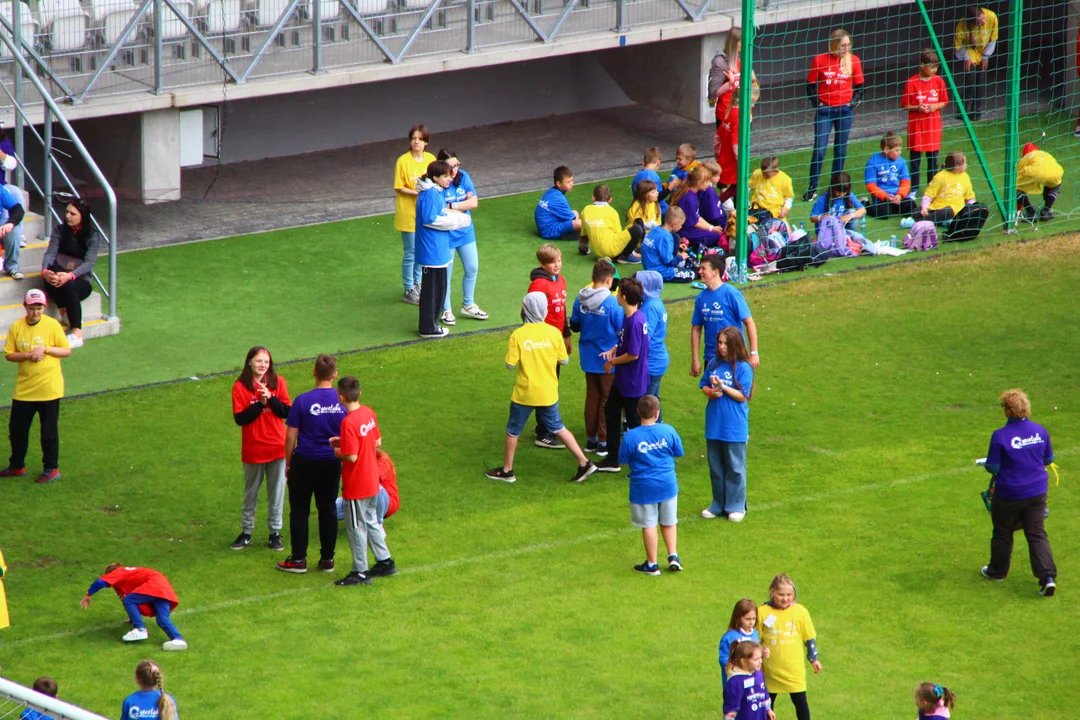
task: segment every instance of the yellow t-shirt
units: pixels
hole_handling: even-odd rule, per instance
[[[783,208],[784,202],[794,197],[792,178],[781,170],[776,175],[766,179],[759,168],[753,172],[749,180],[749,186],[752,191],[750,201],[752,207],[755,203],[761,208],[769,210],[774,217],[778,217]]]
[[[639,218],[645,223],[648,228],[662,223],[659,204],[655,202],[649,203],[643,208],[639,202],[635,200],[631,205],[627,212],[627,222],[625,228],[628,230],[635,220]]]
[[[972,63],[981,63],[986,46],[992,41],[996,42],[998,38],[998,19],[995,13],[983,7],[982,11],[985,17],[985,22],[982,26],[974,25],[969,29],[966,18],[957,22],[954,38],[954,50],[966,49],[968,57]]]
[[[517,404],[535,407],[546,407],[558,403],[558,377],[556,373],[557,363],[569,361],[562,335],[552,325],[542,322],[525,324],[513,332],[510,338],[505,362],[509,366],[517,366],[517,379],[511,399]]]
[[[600,257],[609,257],[613,258],[623,251],[630,239],[630,235],[628,231],[622,229],[617,211],[607,203],[595,203],[584,208],[581,213],[582,229],[589,240],[594,253]]]
[[[779,610],[766,603],[758,608],[757,628],[764,646],[769,649],[769,658],[763,661],[762,669],[770,692],[775,693],[802,692],[806,690],[805,642],[816,638],[816,633],[808,611],[801,605],[797,603],[783,610]]]
[[[1061,184],[1063,179],[1063,169],[1053,156],[1044,151],[1035,151],[1023,156],[1018,164],[1017,190],[1026,194],[1040,192],[1046,187],[1054,187]]]
[[[396,160],[394,175],[394,189],[406,188],[415,190],[418,179],[427,172],[428,165],[436,160],[435,156],[425,151],[422,162],[415,161],[410,152],[406,152]],[[402,194],[395,192],[396,200],[394,223],[395,229],[402,232],[415,232],[416,196]]]
[[[957,215],[968,200],[974,200],[975,196],[969,176],[966,172],[958,174],[951,171],[943,170],[937,173],[927,187],[924,194],[932,198],[929,210],[936,210],[950,206]]]
[[[13,399],[23,401],[49,401],[63,397],[64,387],[60,358],[46,355],[40,362],[25,360],[18,362],[18,372]],[[4,348],[5,355],[17,352],[29,352],[40,346],[70,348],[59,321],[43,315],[38,323],[32,327],[27,324],[25,317],[14,322],[8,331]]]
[[[6,600],[6,596],[2,578],[0,578],[0,629],[10,626],[10,620]],[[2,552],[0,550],[0,568],[6,575],[7,569]]]

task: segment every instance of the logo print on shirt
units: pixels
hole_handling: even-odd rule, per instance
[[[535,349],[541,349],[545,348],[550,349],[554,347],[554,346],[550,339],[538,340],[537,341],[526,339],[522,345],[523,349],[527,351],[531,351]]]
[[[376,422],[374,418],[369,421],[361,425],[359,429],[360,435],[365,438],[372,430],[376,428]]]
[[[656,442],[641,441],[637,446],[637,450],[642,453],[647,453],[651,450],[659,450],[668,448],[669,446],[666,438],[663,438]]]
[[[1021,438],[1018,436],[1012,437],[1010,444],[1013,449],[1020,449],[1031,445],[1044,444],[1045,441],[1041,438],[1041,434],[1037,433],[1029,438]]]
[[[310,406],[309,413],[313,416],[328,414],[345,414],[340,405],[341,404],[336,403],[332,405],[323,406],[317,403],[315,403]]]

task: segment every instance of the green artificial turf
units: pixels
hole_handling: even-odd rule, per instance
[[[642,558],[639,535],[629,524],[625,479],[596,475],[582,486],[566,482],[574,469],[568,454],[521,445],[514,486],[486,480],[481,473],[499,459],[513,375],[502,368],[507,332],[343,357],[340,371],[359,375],[365,402],[377,409],[386,449],[396,459],[403,509],[387,522],[389,544],[402,572],[373,586],[341,589],[329,583],[344,574],[350,555],[340,534],[336,575],[275,573],[272,564],[283,557],[259,546],[265,539],[263,506],[257,523],[256,544],[240,553],[227,549],[238,529],[242,474],[229,401],[231,377],[129,392],[64,403],[62,479],[41,488],[25,478],[0,484],[1,540],[11,570],[5,579],[13,626],[0,632],[3,675],[27,685],[48,673],[58,679],[62,696],[106,716],[116,716],[136,662],[153,656],[184,718],[715,717],[721,711],[716,645],[736,600],[764,599],[771,576],[791,573],[817,628],[824,673],[810,679],[809,698],[816,717],[912,717],[911,689],[925,679],[948,685],[958,694],[957,717],[1068,717],[1079,702],[1076,459],[1080,454],[1074,289],[1080,283],[1080,240],[1054,238],[841,277],[827,277],[757,289],[749,298],[761,337],[761,364],[751,411],[748,514],[742,525],[702,520],[709,484],[702,439],[704,401],[688,373],[689,304],[671,305],[668,346],[673,354],[662,392],[666,419],[681,432],[679,549],[686,571],[643,578],[630,570]],[[259,254],[204,273],[199,286],[291,256],[296,273],[267,279],[262,306],[205,292],[193,302],[210,314],[195,337],[168,348],[149,340],[127,365],[132,378],[171,358],[172,368],[214,369],[212,358],[242,360],[242,350],[274,333],[278,356],[375,343],[408,334],[414,309],[396,304],[396,289],[360,290],[355,264],[365,255],[383,263],[362,272],[374,276],[392,273],[391,233],[351,239],[353,251],[317,273],[313,249]],[[972,464],[1002,421],[997,395],[1004,387],[1023,386],[1031,395],[1035,418],[1050,428],[1062,471],[1047,526],[1060,570],[1059,594],[1039,598],[1019,535],[1011,577],[1000,585],[982,580],[991,526],[978,495],[988,477]],[[187,653],[165,654],[151,625],[151,643],[125,645],[121,606],[107,591],[85,613],[76,606],[87,586],[110,561],[155,566],[170,577],[182,601],[174,619],[192,646]],[[144,267],[227,246],[251,249],[287,233],[125,256]],[[562,415],[580,439],[584,381],[575,363],[562,375]],[[286,367],[294,394],[311,386],[308,366]],[[515,310],[489,303],[494,323],[512,323]],[[305,307],[285,311],[272,297],[309,297]],[[312,248],[330,240],[332,229],[304,230]],[[164,274],[162,296],[175,297],[181,283]],[[327,304],[327,293],[351,287],[355,294]],[[317,295],[298,288],[314,276],[323,280]],[[506,294],[519,280],[490,273]],[[781,697],[777,718],[792,720],[792,706]],[[149,296],[139,301],[144,313],[160,312]],[[359,302],[381,298],[377,312]]]
[[[416,339],[417,309],[400,302],[400,238],[387,215],[343,222],[121,254],[118,263],[118,300],[123,329],[119,336],[93,340],[63,364],[69,395],[193,377],[240,368],[248,347],[263,343],[282,361],[401,342]],[[453,334],[515,324],[539,244],[531,214],[542,188],[535,192],[483,200],[475,215],[481,266],[475,300],[492,315],[486,323],[461,318]],[[960,149],[968,152],[971,175],[979,198],[992,207],[990,223],[980,238],[962,249],[1080,229],[1080,215],[1070,220],[1067,214],[1076,206],[1078,183],[1068,168],[1080,158],[1078,147],[1069,135],[1071,115],[1051,113],[1022,117],[1020,141],[1037,140],[1067,168],[1064,191],[1056,206],[1062,217],[1037,229],[1026,226],[1017,237],[1001,233],[999,217],[965,134],[959,128],[947,128],[943,150]],[[988,121],[977,125],[980,139],[1000,183],[1004,157],[1004,123]],[[564,272],[571,292],[586,284],[594,258],[577,256],[575,242],[564,242]],[[848,156],[856,190],[861,192],[862,169],[866,158],[879,148],[876,140],[851,143]],[[795,178],[797,194],[802,192],[810,151],[802,150],[781,156],[781,166]],[[809,274],[825,274],[893,262],[895,258],[834,259]],[[875,240],[904,235],[897,221],[868,220],[868,235]],[[610,180],[614,206],[624,213],[630,202],[628,178]],[[569,197],[574,208],[589,203],[593,184],[580,182]],[[796,202],[789,220],[809,226],[809,203]],[[15,373],[0,373],[0,397],[10,397]],[[685,286],[668,286],[665,297],[687,297],[694,292]],[[459,266],[454,282],[453,308],[456,313],[461,302]],[[757,281],[762,284],[791,277],[784,275]],[[943,247],[938,253],[954,252],[956,247]]]

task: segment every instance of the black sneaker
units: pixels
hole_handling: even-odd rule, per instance
[[[621,467],[617,460],[606,456],[604,460],[596,464],[596,472],[615,473],[620,472]]]
[[[598,446],[594,454],[599,458],[605,458],[608,454],[608,448],[606,443],[598,443]]]
[[[513,469],[505,470],[501,467],[498,467],[486,472],[485,476],[490,479],[499,480],[509,483],[514,483],[516,479]]]
[[[1046,597],[1050,597],[1054,595],[1056,591],[1056,586],[1055,579],[1051,576],[1040,581],[1040,588],[1039,595]]]
[[[564,449],[565,445],[552,433],[548,432],[537,436],[534,442],[535,445],[542,448],[551,449]]]
[[[362,584],[367,585],[373,583],[369,576],[363,572],[353,571],[343,578],[334,582],[334,586],[353,586]]]
[[[307,572],[306,559],[296,559],[291,555],[283,561],[276,564],[277,569],[280,571],[298,574],[303,574]]]
[[[335,562],[333,558],[329,559],[320,559],[318,565],[318,569],[323,572],[329,573],[334,571],[335,567]]]
[[[670,571],[682,571],[683,569],[679,556],[676,554],[672,554],[668,556],[669,568]]]
[[[805,191],[802,197],[802,202],[810,202],[814,200],[817,196],[817,188],[812,186]]]
[[[983,577],[989,580],[996,582],[1003,582],[1005,578],[1000,578],[994,577],[989,574],[989,566],[983,566],[980,571]]]
[[[584,452],[591,453],[595,453],[599,447],[599,442],[592,440],[587,440],[586,444],[584,448]]]
[[[661,574],[658,563],[649,564],[647,561],[634,566],[634,570],[641,573],[653,576],[660,576]]]
[[[370,577],[384,577],[396,574],[398,571],[392,557],[385,560],[377,561],[370,569],[367,574]]]
[[[267,547],[272,550],[277,551],[285,550],[282,538],[279,533],[271,533],[268,540]]]
[[[230,546],[231,550],[240,550],[245,548],[251,544],[252,540],[251,534],[247,533],[240,533]]]
[[[1052,209],[1047,207],[1042,207],[1038,214],[1038,219],[1040,222],[1049,221],[1054,219],[1055,215]]]
[[[591,462],[587,462],[584,466],[580,466],[575,474],[571,479],[571,482],[582,482],[597,470],[597,466]]]

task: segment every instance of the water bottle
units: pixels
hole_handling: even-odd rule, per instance
[[[899,247],[898,246],[898,240],[897,235],[893,234],[890,238],[890,247],[895,248]]]
[[[865,235],[867,227],[867,220],[865,214],[860,220],[859,226],[861,233]]]
[[[805,231],[804,222],[800,221],[799,226],[799,231],[804,235],[805,235]]]

